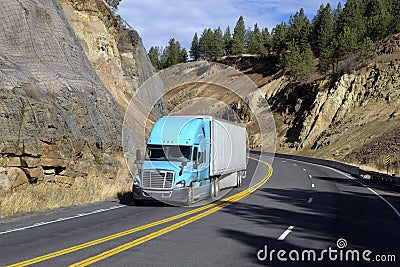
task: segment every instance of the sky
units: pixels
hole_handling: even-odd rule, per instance
[[[139,32],[147,51],[153,46],[165,47],[171,38],[175,38],[184,47],[189,51],[191,42],[196,31],[200,37],[202,31],[206,28],[216,29],[219,25],[224,33],[226,28],[229,24],[232,33],[238,19],[242,14],[246,27],[252,28],[256,22],[260,28],[268,27],[269,31],[279,23],[288,21],[291,14],[294,14],[302,8],[304,9],[305,13],[310,20],[314,17],[321,4],[330,3],[332,8],[336,8],[337,4],[341,2],[343,8],[346,1],[333,0],[329,1],[319,0],[246,0],[122,0],[117,12],[135,29]]]

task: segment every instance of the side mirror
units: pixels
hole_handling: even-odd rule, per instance
[[[136,152],[136,161],[135,159],[134,164],[140,164],[142,161],[142,154],[140,149],[137,149]]]
[[[204,152],[200,152],[200,155],[198,161],[200,163],[204,163],[205,162],[204,158],[205,154]]]
[[[188,162],[182,161],[182,163],[180,167],[179,177],[180,176],[181,176],[183,172],[184,167],[188,164],[186,163]]]

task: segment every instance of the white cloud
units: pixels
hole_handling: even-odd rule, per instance
[[[331,3],[332,7],[336,7],[338,0],[331,1],[313,0],[289,0],[285,1],[273,0],[204,0],[200,1],[194,0],[172,0],[168,1],[158,0],[123,0],[120,5],[118,12],[128,23],[138,31],[143,40],[146,50],[153,46],[165,46],[172,37],[179,41],[184,47],[189,48],[193,36],[195,32],[201,33],[203,29],[209,27],[213,29],[220,26],[224,32],[228,25],[233,29],[239,16],[243,15],[245,21],[246,27],[252,27],[256,22],[261,27],[268,27],[270,31],[275,25],[283,21],[287,21],[290,15],[296,13],[300,8],[304,8],[307,16],[311,19],[315,14],[321,4]],[[341,1],[342,5],[346,1]]]

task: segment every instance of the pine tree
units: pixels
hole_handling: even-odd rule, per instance
[[[339,26],[340,24],[340,17],[341,19],[343,9],[341,3],[339,2],[336,8],[336,9],[333,10],[333,14],[332,14],[334,19],[336,31],[337,34],[340,30]]]
[[[303,12],[305,11],[301,8],[299,12],[297,12],[293,17],[291,14],[289,21],[289,25],[288,34],[289,40],[294,40],[301,50],[304,50],[308,43],[309,43],[310,33],[310,22]]]
[[[199,43],[199,47],[200,57],[208,59],[210,59],[210,58],[212,51],[212,45],[214,37],[214,34],[210,27],[209,29],[204,29],[200,37]]]
[[[182,48],[181,52],[180,50],[180,58],[179,63],[183,63],[187,62],[188,54],[185,48]]]
[[[235,55],[243,54],[245,51],[245,27],[244,20],[242,16],[239,18],[234,29],[233,37],[232,42],[232,54]]]
[[[344,58],[352,54],[356,54],[359,48],[358,43],[359,45],[358,35],[354,34],[353,29],[352,29],[348,26],[344,26],[344,27],[338,38],[339,46],[338,48],[339,58]]]
[[[288,43],[287,50],[282,50],[279,57],[280,58],[279,62],[283,68],[288,68],[293,74],[296,70],[296,66],[301,59],[300,56],[300,49],[298,45],[294,42],[292,41]]]
[[[333,53],[332,56],[333,60],[332,67],[332,71],[335,71],[335,69],[338,65],[340,56],[339,49],[339,43],[340,45],[339,37],[341,30],[341,18],[343,10],[341,3],[340,2],[336,5],[338,6],[333,10],[332,14],[334,23],[334,37],[333,37],[331,45]]]
[[[367,24],[364,15],[366,8],[366,0],[348,0],[345,7],[341,13],[339,25],[341,34],[343,32],[345,27],[351,30],[353,34],[353,38],[357,43],[365,38],[367,33]]]
[[[152,64],[156,70],[160,70],[161,69],[160,60],[160,51],[163,49],[160,49],[160,47],[155,46],[157,47],[151,47],[148,53],[149,58]]]
[[[367,26],[367,35],[370,39],[375,40],[382,38],[388,35],[390,31],[389,26],[392,19],[392,15],[389,11],[390,7],[384,0],[368,0],[366,7],[365,14]]]
[[[223,56],[224,52],[224,40],[222,31],[219,27],[214,30],[214,32],[213,39],[211,49],[211,56],[212,60],[215,60],[220,57]]]
[[[317,12],[317,13],[313,18],[311,24],[311,30],[310,37],[311,35],[310,41],[312,49],[313,52],[315,56],[319,57],[319,52],[318,41],[319,33],[321,25],[321,17],[325,8],[323,4],[322,4]]]
[[[304,49],[302,52],[299,45],[292,41],[293,42],[289,42],[288,46],[286,51],[282,51],[280,58],[280,64],[286,68],[290,71],[290,75],[296,78],[300,77],[304,77],[312,73],[313,69],[313,54],[311,49],[311,45],[309,43],[305,45]]]
[[[335,43],[333,42],[335,30],[335,23],[332,11],[329,2],[320,12],[318,22],[315,26],[314,31],[315,29],[315,38],[316,46],[314,50],[315,55],[320,58],[319,70],[324,73],[326,73],[330,67],[334,65],[334,51],[335,47],[331,44]]]
[[[229,55],[232,54],[232,49],[231,51],[232,45],[232,38],[230,30],[230,27],[228,26],[225,32],[223,37],[224,41],[224,53],[225,55]]]
[[[388,6],[390,14],[392,14],[390,23],[389,25],[390,33],[395,33],[399,31],[400,31],[400,0],[392,0]]]
[[[195,60],[199,59],[200,55],[199,45],[199,41],[197,33],[195,33],[192,41],[190,51],[190,55],[193,60]]]
[[[265,48],[262,34],[257,24],[255,24],[254,27],[253,31],[249,31],[249,40],[247,45],[247,49],[248,53],[255,54],[266,55]]]
[[[168,44],[165,48],[161,57],[161,64],[160,64],[162,68],[167,68],[173,65],[184,62],[186,61],[187,55],[186,50],[184,50],[184,56],[179,42],[177,40],[176,42],[174,38],[171,38]]]
[[[313,72],[313,62],[314,56],[311,47],[310,43],[308,43],[305,47],[304,51],[301,54],[301,66],[300,75],[303,77],[307,76]]]
[[[268,30],[268,28],[264,28],[262,31],[261,36],[262,34],[262,40],[264,48],[263,53],[262,51],[262,56],[266,57],[267,56],[268,56],[271,51],[272,45],[272,40],[271,35]]]
[[[272,51],[277,55],[281,55],[281,54],[285,49],[286,51],[286,46],[288,35],[288,28],[286,23],[282,22],[281,24],[276,25],[276,27],[272,29]]]

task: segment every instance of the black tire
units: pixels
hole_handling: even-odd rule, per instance
[[[214,198],[215,190],[214,179],[211,179],[210,182],[210,192],[209,194],[211,198]]]
[[[237,183],[236,187],[238,188],[241,187],[242,183],[242,176],[240,172],[237,172]]]
[[[137,206],[143,206],[144,204],[144,200],[142,200],[134,199],[134,204]]]
[[[193,204],[193,189],[194,188],[190,187],[188,189],[188,197],[185,204],[187,205],[185,206],[189,206]]]
[[[213,197],[217,198],[216,197],[218,196],[219,190],[219,184],[218,179],[215,179],[214,182],[214,193]]]

